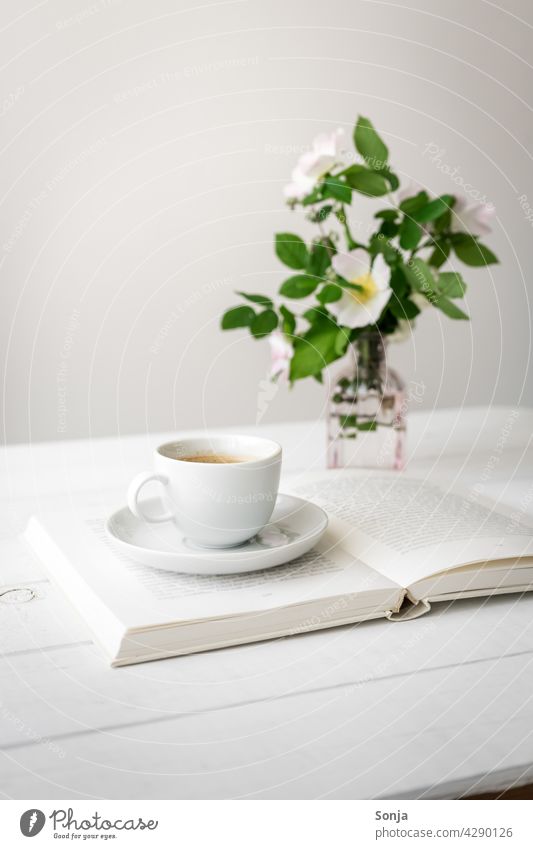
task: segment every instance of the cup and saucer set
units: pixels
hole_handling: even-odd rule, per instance
[[[260,570],[284,564],[306,553],[319,541],[327,528],[328,517],[320,507],[299,497],[278,493],[282,454],[281,446],[274,441],[252,436],[216,436],[183,439],[161,445],[155,450],[153,471],[142,473],[133,480],[128,491],[128,504],[110,516],[106,523],[106,531],[116,545],[129,557],[148,566],[181,573],[208,575],[236,574]],[[163,499],[153,498],[140,500],[141,489],[153,480],[163,487]]]

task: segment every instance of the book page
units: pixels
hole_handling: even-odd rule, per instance
[[[398,587],[388,579],[336,546],[336,540],[327,534],[313,550],[286,565],[244,574],[215,576],[189,575],[155,569],[141,564],[124,555],[107,535],[104,528],[104,514],[87,510],[84,517],[78,509],[69,516],[64,510],[44,513],[34,519],[48,540],[52,540],[92,592],[104,602],[126,629],[148,627],[174,622],[183,622],[233,616],[343,595],[363,595],[362,608],[378,604],[380,597],[388,600]],[[51,575],[54,570],[53,557],[40,553]],[[70,600],[76,605],[76,597]]]
[[[446,491],[430,482],[395,473],[340,470],[291,479],[289,488],[291,492],[314,501],[325,509],[330,517],[332,530],[336,533],[343,548],[406,588],[415,581],[441,571],[469,563],[509,557],[520,557],[533,553],[533,528],[460,494]]]
[[[533,587],[533,557],[523,557],[517,562],[516,558],[507,558],[479,564],[471,564],[436,574],[418,581],[410,587],[410,594],[412,598],[434,601],[451,597],[456,598],[510,592],[521,592]]]

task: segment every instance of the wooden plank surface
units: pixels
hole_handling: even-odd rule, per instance
[[[399,623],[373,622],[258,644],[187,656],[177,662],[168,660],[111,670],[98,648],[86,639],[67,644],[59,617],[56,631],[50,631],[49,617],[57,615],[35,605],[33,625],[23,624],[19,647],[5,653],[0,663],[3,705],[44,737],[94,728],[159,721],[173,715],[214,710],[235,704],[261,702],[307,692],[353,686],[363,688],[374,680],[394,680],[401,676],[413,676],[422,670],[447,669],[505,657],[528,657],[533,650],[533,599],[527,596],[518,603],[515,597],[500,597],[491,601],[473,600],[453,605],[439,604],[431,617]],[[14,745],[25,739],[16,724],[0,727],[0,745]],[[42,650],[31,645],[30,637],[43,642]]]
[[[519,758],[522,764],[533,763],[532,698],[531,674],[533,655],[481,662],[468,667],[434,670],[421,675],[371,681],[365,685],[322,689],[285,698],[235,704],[210,711],[196,711],[130,726],[111,726],[104,731],[71,733],[30,744],[4,748],[3,786],[9,787],[12,795],[26,794],[37,799],[70,796],[127,798],[145,795],[166,798],[232,797],[281,798],[439,797],[439,785],[452,783],[466,793],[484,789],[480,776],[505,770]],[[486,697],[490,681],[491,697]]]

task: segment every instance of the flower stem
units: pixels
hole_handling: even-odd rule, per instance
[[[340,211],[337,215],[338,219],[342,225],[344,230],[347,246],[349,251],[350,251],[356,248],[364,248],[365,246],[355,241],[353,237],[349,227],[348,220],[345,208],[342,203],[340,206]]]

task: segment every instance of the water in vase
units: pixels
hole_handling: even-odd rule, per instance
[[[378,333],[363,335],[354,345],[348,368],[336,378],[330,398],[328,412],[328,468],[354,467],[385,469],[402,469],[405,457],[406,405],[405,386],[398,374],[387,365],[383,339]]]

